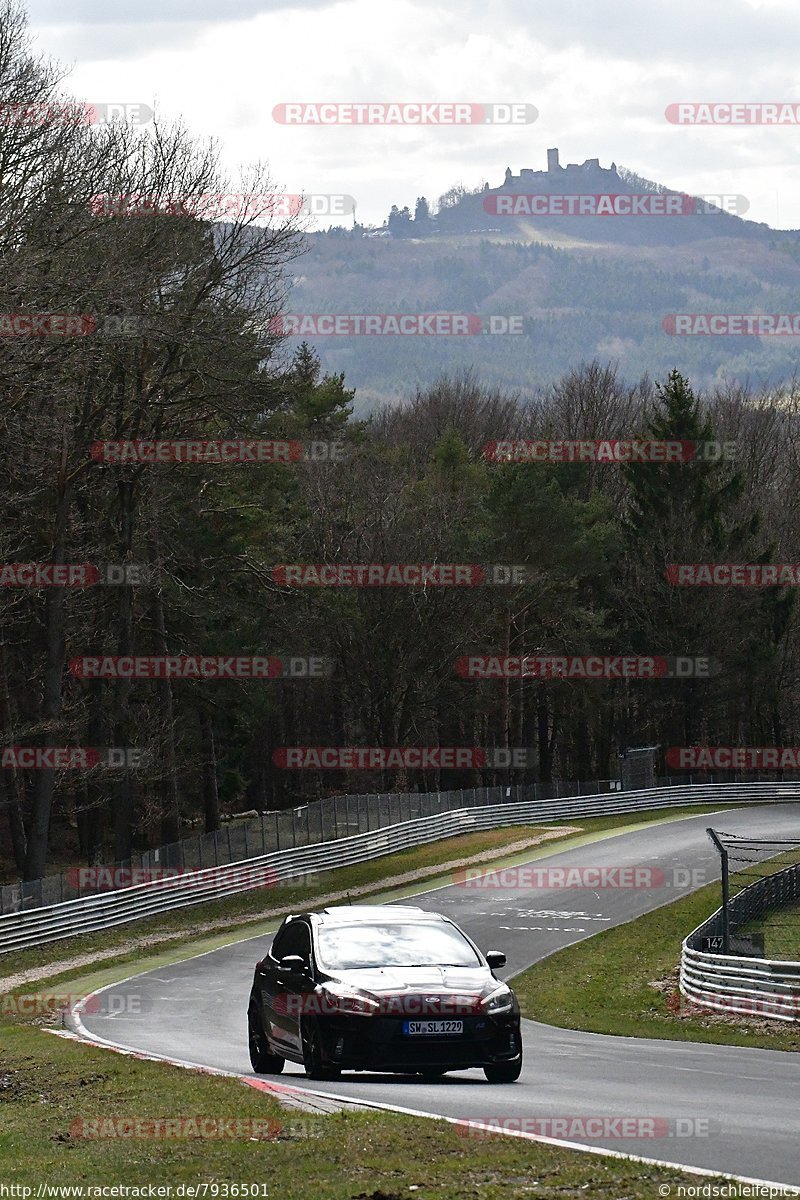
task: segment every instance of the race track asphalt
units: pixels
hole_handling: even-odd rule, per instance
[[[472,1121],[501,1120],[515,1128],[527,1118],[590,1117],[664,1118],[664,1136],[596,1139],[571,1135],[569,1140],[667,1161],[781,1183],[800,1184],[800,1054],[707,1044],[613,1037],[561,1029],[526,1020],[523,1024],[525,1065],[518,1083],[492,1086],[474,1069],[430,1081],[414,1076],[346,1074],[338,1082],[309,1084],[315,1092],[397,1106]],[[800,837],[800,804],[779,804],[694,816],[621,834],[537,859],[533,866],[608,868],[651,868],[650,886],[582,888],[573,886],[469,887],[453,883],[402,901],[445,913],[457,921],[483,949],[504,949],[509,963],[499,974],[508,979],[558,949],[643,914],[719,876],[718,857],[705,832],[706,826],[761,837]],[[246,1011],[254,963],[266,953],[272,937],[261,936],[139,975],[99,992],[100,1010],[81,1017],[89,1035],[126,1048],[251,1076],[246,1037]],[[288,1063],[282,1081],[303,1086],[305,1076],[300,1068]]]

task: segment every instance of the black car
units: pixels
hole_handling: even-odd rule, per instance
[[[492,973],[505,964],[505,955],[496,950],[483,955],[467,935],[446,917],[409,906],[343,906],[288,916],[277,931],[268,956],[256,965],[248,1012],[249,1048],[254,1072],[280,1073],[286,1060],[303,1065],[309,1079],[336,1079],[342,1069],[436,1075],[480,1066],[490,1082],[514,1082],[522,1070],[522,1051],[519,1006],[514,992]]]

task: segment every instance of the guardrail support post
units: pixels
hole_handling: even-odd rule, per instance
[[[723,954],[728,955],[730,951],[729,908],[729,875],[728,852],[713,829],[707,828],[706,832],[718,850],[721,861],[722,883],[722,924]]]

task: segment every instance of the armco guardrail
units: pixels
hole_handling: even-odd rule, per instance
[[[265,886],[264,874],[270,885],[302,875],[335,869],[468,831],[609,814],[644,812],[657,808],[712,803],[770,803],[800,801],[800,784],[774,783],[750,783],[669,787],[552,801],[508,799],[505,803],[464,808],[314,845],[274,852],[234,864],[188,873],[112,892],[0,917],[0,954],[110,927]]]
[[[170,870],[184,872],[234,864],[268,854],[330,841],[460,809],[522,800],[545,801],[569,799],[584,795],[596,796],[620,789],[620,780],[489,786],[422,793],[392,793],[330,796],[298,807],[260,813],[252,818],[238,820],[213,833],[191,835],[168,845],[142,850],[130,859],[107,864],[112,870],[101,868],[98,874],[111,880],[107,885],[92,883],[93,871],[77,869],[39,879],[0,886],[0,915],[81,899],[112,887],[125,887]],[[667,779],[655,781],[655,786],[688,781]],[[702,782],[714,782],[713,776]]]
[[[465,789],[417,793],[391,793],[331,796],[294,808],[268,811],[234,821],[216,832],[192,834],[170,844],[141,850],[129,859],[94,868],[78,868],[36,880],[0,885],[0,915],[50,906],[142,882],[168,871],[185,872],[240,863],[269,853],[328,842],[463,808],[522,801],[562,801],[587,796],[596,797],[622,790],[620,779],[483,786]],[[639,786],[643,788],[751,782],[753,777],[737,775],[720,779],[708,774],[698,778],[690,776],[659,778]]]
[[[682,946],[679,990],[694,1004],[712,1010],[766,1017],[791,1022],[800,1022],[800,962],[795,962],[719,954],[698,950],[702,938],[722,935],[722,908],[685,938]],[[728,905],[730,929],[733,933],[766,908],[797,902],[800,898],[800,864],[794,864],[743,889]]]

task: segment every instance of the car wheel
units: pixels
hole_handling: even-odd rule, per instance
[[[519,1078],[522,1068],[522,1056],[512,1062],[504,1063],[498,1063],[484,1066],[484,1071],[487,1081],[491,1083],[510,1083],[515,1081]]]
[[[248,1012],[248,1036],[250,1059],[252,1068],[256,1073],[273,1074],[280,1074],[283,1070],[286,1061],[281,1057],[270,1053],[268,1043],[262,1029],[256,1004],[251,1002]]]
[[[314,1080],[334,1080],[340,1078],[340,1069],[323,1063],[321,1039],[318,1027],[314,1021],[304,1021],[301,1028],[301,1036],[304,1068],[308,1078]]]

